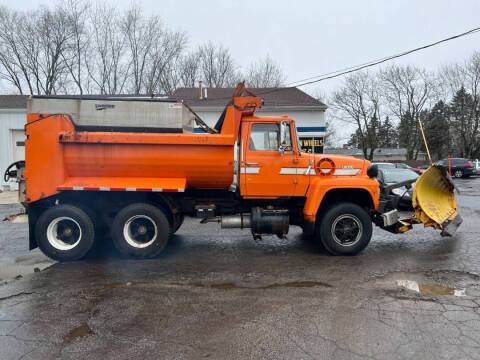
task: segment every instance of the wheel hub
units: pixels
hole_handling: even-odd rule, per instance
[[[78,222],[72,218],[68,217],[59,217],[52,220],[47,228],[47,239],[51,246],[58,250],[68,251],[72,249],[79,244],[82,236],[81,228]]]
[[[363,231],[362,225],[359,219],[355,216],[351,214],[345,214],[340,216],[333,222],[331,230],[335,242],[342,246],[352,246],[357,243],[360,239]]]
[[[124,229],[123,233],[126,241],[130,246],[137,248],[144,248],[152,244],[156,240],[158,232],[157,227],[153,219],[148,216],[144,215],[137,215],[130,218],[125,222]]]

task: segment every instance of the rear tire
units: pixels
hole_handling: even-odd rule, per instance
[[[361,207],[353,203],[340,203],[327,209],[323,214],[317,226],[317,235],[325,248],[331,255],[354,255],[360,252],[369,244],[372,234],[372,223],[369,214]]]
[[[75,206],[64,204],[47,209],[39,218],[35,226],[35,236],[39,247],[46,256],[58,261],[69,261],[78,260],[84,257],[94,244],[95,233],[93,223],[89,216],[81,209]]]
[[[152,205],[144,203],[137,203],[126,206],[115,217],[113,222],[111,231],[114,244],[118,251],[122,254],[137,258],[151,258],[157,256],[165,247],[171,234],[172,228],[167,217],[162,210]]]

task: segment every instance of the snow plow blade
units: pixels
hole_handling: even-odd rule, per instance
[[[425,227],[432,227],[436,229],[442,230],[441,236],[453,236],[463,220],[457,211],[457,206],[454,193],[455,187],[454,183],[448,175],[445,168],[435,165],[431,165],[416,181],[412,201],[415,214],[412,219],[412,223],[423,223]]]

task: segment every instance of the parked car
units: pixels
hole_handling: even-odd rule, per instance
[[[451,173],[453,177],[458,178],[467,178],[473,174],[474,166],[470,160],[462,158],[451,158]],[[449,163],[447,159],[443,159],[436,162],[436,164],[446,168],[448,172]]]
[[[419,175],[420,175],[426,170],[419,167],[411,167],[410,165],[403,163],[396,163],[394,164],[396,168],[404,169],[408,169],[413,171]],[[428,169],[428,166],[427,167]]]
[[[375,165],[379,168],[377,169],[390,168],[395,168],[395,164],[391,163],[377,162],[379,163],[372,163],[372,165]]]
[[[418,166],[418,168],[424,170],[424,171],[430,167],[430,164],[426,164],[428,165],[422,165]]]
[[[418,174],[421,175],[425,170],[428,166],[424,169],[418,168],[414,168],[404,163],[382,163],[378,162],[380,163],[373,163],[375,166],[376,164],[379,169],[389,168],[391,169],[392,168],[407,169],[413,171]]]
[[[379,167],[378,170],[377,180],[378,180],[385,186],[391,185],[397,183],[404,181],[416,179],[420,176],[417,173],[409,169],[404,169],[392,167]],[[412,183],[412,187],[408,188],[404,186],[397,188],[391,190],[392,194],[396,195],[401,197],[399,201],[399,207],[404,208],[412,208],[412,199],[413,195],[414,183]]]

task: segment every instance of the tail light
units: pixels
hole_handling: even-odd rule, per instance
[[[467,163],[466,165],[466,169],[467,168],[473,169],[473,164],[471,163]]]

